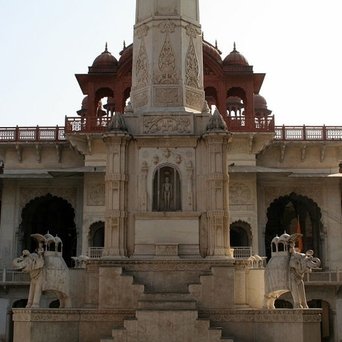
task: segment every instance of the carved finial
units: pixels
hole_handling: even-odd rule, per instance
[[[236,42],[234,42],[233,47],[233,51],[237,51],[236,48]]]
[[[105,46],[105,51],[103,52],[108,52],[108,45],[106,41]]]
[[[215,48],[218,49],[218,44],[216,39],[215,42]]]
[[[126,43],[124,39],[123,44],[123,49],[126,49]]]

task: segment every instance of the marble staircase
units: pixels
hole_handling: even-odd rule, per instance
[[[223,337],[221,328],[216,327],[212,327],[209,319],[199,317],[198,306],[198,301],[191,292],[194,286],[199,294],[202,279],[209,279],[213,276],[210,271],[200,275],[200,272],[189,279],[185,283],[183,278],[175,287],[166,282],[154,281],[147,282],[144,274],[136,274],[129,272],[122,272],[121,276],[131,278],[134,284],[140,286],[144,285],[144,291],[138,299],[136,308],[135,319],[124,320],[122,327],[113,328],[111,337],[101,339],[101,342],[185,342],[193,341],[194,342],[218,342],[220,341],[233,342],[231,338]]]

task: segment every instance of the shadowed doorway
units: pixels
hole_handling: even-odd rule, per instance
[[[48,232],[54,236],[56,235],[63,240],[63,256],[65,261],[69,267],[72,265],[72,261],[71,257],[76,255],[77,237],[74,219],[75,214],[73,208],[67,201],[62,198],[47,194],[46,196],[38,197],[30,201],[24,208],[22,212],[21,234],[22,238],[21,245],[22,249],[27,249],[32,252],[36,249],[35,242],[31,237],[31,234],[38,233],[44,235]]]

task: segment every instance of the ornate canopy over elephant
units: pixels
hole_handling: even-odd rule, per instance
[[[266,267],[265,274],[265,302],[264,306],[268,309],[275,309],[274,302],[278,298],[283,294],[290,291],[292,295],[294,304],[294,308],[308,308],[304,285],[304,274],[312,270],[320,267],[320,259],[313,257],[314,252],[312,250],[308,250],[305,254],[297,252],[295,248],[296,241],[302,234],[297,234],[290,235],[285,233],[279,237],[276,236],[271,243],[272,256]]]
[[[34,234],[30,235],[37,241],[38,246],[35,252],[31,253],[27,250],[23,251],[21,256],[13,260],[14,267],[30,274],[31,281],[27,306],[29,308],[36,308],[40,306],[40,299],[43,291],[52,292],[56,295],[59,300],[61,308],[66,307],[70,307],[69,286],[69,270],[62,256],[62,241],[58,236],[54,237],[48,233],[46,235]]]

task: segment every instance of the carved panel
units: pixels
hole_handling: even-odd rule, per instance
[[[186,90],[186,102],[189,107],[200,108],[202,108],[203,107],[204,97],[202,93],[195,92],[190,90]]]
[[[155,83],[159,84],[175,84],[178,82],[176,70],[176,60],[174,52],[170,40],[169,35],[170,34],[166,33],[165,40],[161,51],[159,57],[158,65],[159,71],[156,77]]]
[[[158,106],[179,106],[180,104],[180,100],[179,95],[178,88],[157,88],[155,89],[154,98],[154,104]]]
[[[144,24],[137,28],[135,32],[137,37],[140,39],[142,39],[142,38],[147,36],[149,29],[148,25]]]
[[[144,38],[142,38],[138,55],[136,62],[136,85],[139,86],[146,86],[148,82],[149,77],[148,70],[148,58],[144,40]]]
[[[191,121],[188,117],[174,116],[155,116],[151,117],[144,117],[144,133],[151,134],[165,133],[174,134],[185,134],[191,132]]]
[[[134,99],[133,106],[139,108],[137,107],[142,107],[148,104],[148,96],[146,91],[144,91],[142,92],[137,93],[134,95]]]
[[[89,184],[88,186],[87,193],[87,205],[90,206],[101,206],[105,205],[105,185],[102,183],[97,183],[93,184]]]
[[[199,89],[200,87],[199,74],[199,64],[194,45],[193,40],[191,37],[190,40],[189,45],[186,57],[186,85],[195,88]]]
[[[249,187],[245,184],[241,183],[235,183],[230,185],[230,198],[231,204],[246,204],[251,202],[251,191]]]
[[[163,245],[159,244],[157,245],[156,246],[156,255],[159,256],[178,256],[178,245]]]

